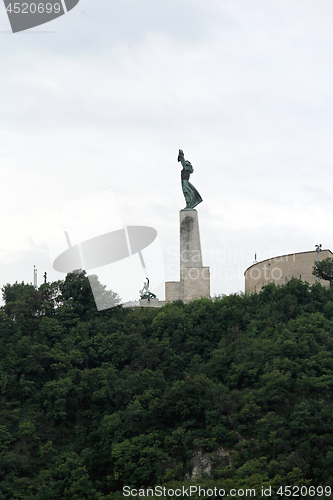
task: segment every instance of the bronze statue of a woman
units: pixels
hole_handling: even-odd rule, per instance
[[[181,178],[182,188],[186,203],[186,207],[182,210],[193,210],[197,205],[203,201],[200,195],[193,185],[189,182],[190,174],[194,171],[192,166],[190,162],[185,160],[183,151],[179,149],[178,162],[180,161],[183,167],[181,174]]]

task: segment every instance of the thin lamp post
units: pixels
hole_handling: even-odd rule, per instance
[[[320,258],[320,253],[322,250],[322,244],[318,245],[315,245],[316,250],[317,254],[317,261],[319,264]],[[318,284],[320,281],[319,275],[318,274]]]
[[[37,288],[37,270],[35,264],[34,267],[34,287]]]

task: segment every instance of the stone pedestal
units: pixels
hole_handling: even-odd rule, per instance
[[[167,282],[165,285],[165,301],[170,302],[181,299],[186,302],[203,297],[210,297],[210,268],[202,266],[202,258],[198,219],[198,215],[196,210],[180,210],[180,282]]]
[[[180,282],[172,281],[174,282],[166,282],[165,285],[165,301],[166,303],[176,301],[176,300],[180,300]]]

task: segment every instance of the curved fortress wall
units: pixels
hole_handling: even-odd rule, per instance
[[[268,259],[254,264],[245,271],[245,292],[254,293],[260,291],[263,286],[272,282],[278,285],[284,284],[293,277],[309,283],[311,285],[315,283],[318,279],[312,273],[312,269],[315,261],[317,261],[317,251],[310,251],[308,252],[303,252],[290,254]],[[320,252],[320,261],[329,257],[333,258],[333,253],[327,249]],[[321,286],[329,287],[329,282],[325,280],[320,280]]]

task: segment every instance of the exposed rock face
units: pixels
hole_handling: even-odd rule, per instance
[[[198,477],[203,473],[207,474],[208,476],[210,475],[211,467],[211,455],[202,453],[202,451],[196,451],[192,459],[193,468],[192,470],[191,479],[194,479]]]
[[[199,477],[203,474],[210,476],[211,470],[211,464],[212,458],[215,454],[219,457],[229,457],[235,450],[226,450],[221,447],[214,453],[204,453],[200,450],[196,451],[191,461],[193,465],[193,467],[191,475],[188,475],[187,478],[195,479]]]

